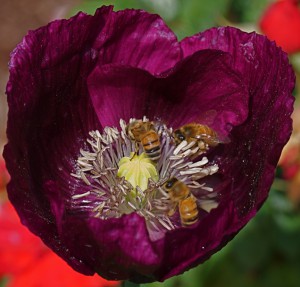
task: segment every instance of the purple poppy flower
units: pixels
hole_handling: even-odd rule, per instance
[[[178,42],[176,37],[159,16],[136,10],[112,11],[112,7],[102,7],[92,16],[81,13],[71,19],[55,21],[28,34],[12,53],[7,91],[9,107],[7,135],[9,141],[5,148],[4,154],[11,177],[7,192],[23,223],[77,271],[89,275],[96,272],[107,279],[129,279],[136,282],[162,281],[201,263],[226,244],[256,213],[266,198],[274,177],[274,171],[282,149],[291,134],[292,93],[295,77],[285,53],[265,37],[254,33],[248,34],[234,28],[213,28]]]

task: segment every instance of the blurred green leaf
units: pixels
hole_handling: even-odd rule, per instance
[[[286,195],[287,183],[283,180],[281,180],[275,179],[268,201],[272,209],[277,211],[274,215],[293,211],[293,205]]]
[[[243,270],[259,268],[263,267],[269,260],[271,256],[272,252],[271,246],[267,237],[268,235],[267,230],[260,229],[258,230],[254,229],[249,232],[245,232],[242,237],[239,238],[239,240],[235,241],[234,247],[232,251],[232,255]]]
[[[212,26],[216,26],[220,18],[226,11],[230,0],[191,0],[187,1],[183,0],[168,0],[168,4],[173,1],[173,6],[176,6],[172,17],[166,17],[166,23],[170,26],[180,39],[189,35],[195,34]],[[159,13],[163,17],[169,15],[168,11],[161,8],[162,6],[154,5],[154,1],[129,0],[123,1],[91,0],[87,1],[84,1],[72,11],[72,14],[82,11],[93,14],[97,8],[103,5],[109,5],[114,4],[114,10],[120,10],[130,8],[143,9],[153,13]],[[162,2],[167,0],[161,0]]]
[[[265,287],[263,286],[282,287],[299,287],[299,274],[300,266],[298,265],[287,264],[284,262],[277,261],[272,264],[266,271],[260,274],[260,280],[261,284],[259,286]]]
[[[121,287],[140,287],[140,284],[132,283],[134,282],[129,281],[125,280],[127,281],[124,281],[121,283]]]
[[[179,279],[177,278],[181,276],[176,276],[174,277],[173,277],[163,282],[164,283],[159,282],[155,282],[146,284],[142,284],[141,287],[166,287],[179,286],[178,283]]]
[[[261,16],[267,7],[269,3],[273,2],[269,0],[232,0],[230,4],[228,13],[231,21],[242,23],[245,22],[251,22],[255,23],[258,22]]]
[[[87,1],[83,1],[77,6],[73,8],[70,14],[72,15],[75,14],[80,11],[86,12],[86,13],[90,14],[94,14],[95,10],[99,7],[103,5],[103,1],[95,0],[91,0]]]
[[[83,1],[71,11],[72,15],[77,13],[77,12],[81,11],[85,12],[89,14],[94,14],[97,8],[98,8],[104,5],[114,5],[114,10],[119,10],[129,8],[141,8],[140,1],[135,0],[117,1],[114,4],[114,1],[100,0],[87,0]]]
[[[172,25],[175,31],[180,39],[187,36],[194,34],[209,28],[213,26],[216,26],[222,16],[226,11],[228,6],[229,0],[213,0],[215,1],[207,0],[189,0],[191,1],[180,0],[180,14]]]
[[[280,214],[276,216],[276,222],[280,228],[280,229],[286,233],[293,233],[300,230],[300,216],[298,215]],[[299,242],[300,244],[300,241]]]

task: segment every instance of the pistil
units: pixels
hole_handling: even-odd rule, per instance
[[[150,178],[154,181],[157,182],[159,178],[155,165],[146,155],[144,152],[140,156],[135,153],[131,153],[129,157],[122,157],[118,164],[119,168],[117,174],[120,178],[124,177],[132,186],[135,190],[137,186],[143,191],[147,190],[148,182]]]

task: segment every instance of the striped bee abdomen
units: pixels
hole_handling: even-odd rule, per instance
[[[190,196],[185,199],[179,202],[179,211],[182,225],[191,225],[198,221],[198,209],[197,205],[196,200],[193,196]]]
[[[141,143],[143,147],[145,152],[149,158],[153,161],[157,161],[160,157],[161,153],[160,142],[158,134],[153,130],[150,130],[141,137]]]

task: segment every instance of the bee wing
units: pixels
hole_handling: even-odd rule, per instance
[[[217,205],[219,204],[215,198],[215,194],[213,193],[211,193],[211,194],[205,197],[200,198],[200,199],[196,197],[192,194],[191,195],[194,199],[198,207],[206,211],[206,212],[210,212],[213,209],[219,206]]]
[[[194,138],[197,140],[207,140],[205,141],[210,143],[208,144],[212,146],[217,146],[219,144],[226,144],[230,142],[230,140],[228,136],[221,136],[217,134],[216,136],[212,136],[207,134],[206,134],[195,135],[197,136],[193,137]]]
[[[207,200],[197,200],[197,203],[199,207],[209,213],[212,209],[214,209],[218,207],[218,202],[214,200],[209,200],[205,199]]]
[[[210,192],[206,194],[200,195],[199,192],[197,196],[197,191],[193,191],[193,193],[191,193],[191,195],[194,199],[196,202],[198,207],[206,211],[206,212],[210,212],[212,209],[217,208],[219,204],[217,200],[217,193],[213,192]],[[196,194],[193,194],[194,193]]]
[[[210,143],[208,144],[212,146],[217,146],[217,145],[222,143],[226,143],[224,138],[224,141],[222,138],[222,140],[217,136],[218,137],[213,137],[209,135],[205,134],[200,134],[202,135],[198,135],[194,137],[195,139],[200,140],[207,140],[205,141]]]
[[[201,124],[206,125],[211,128],[214,125],[216,116],[217,116],[217,111],[212,109],[213,110],[209,110],[194,118],[193,122]],[[221,143],[226,144],[230,142],[230,140],[228,136],[223,136],[218,134],[216,138],[210,140],[216,145]],[[203,136],[206,136],[204,135],[200,135],[200,137],[196,139],[203,139]],[[216,133],[218,132],[216,131],[215,131]]]
[[[215,146],[219,144],[226,144],[230,143],[230,138],[228,136],[224,136],[216,135],[218,136],[214,138],[210,137],[212,138],[209,138],[209,141],[213,144],[211,145],[215,145]]]
[[[215,110],[209,110],[197,116],[193,119],[192,123],[193,122],[206,125],[211,127],[214,122],[215,118],[217,115],[217,111]]]
[[[167,127],[166,122],[161,119],[162,118],[155,117],[154,126],[155,131],[156,131],[160,136],[162,132],[167,129]]]

